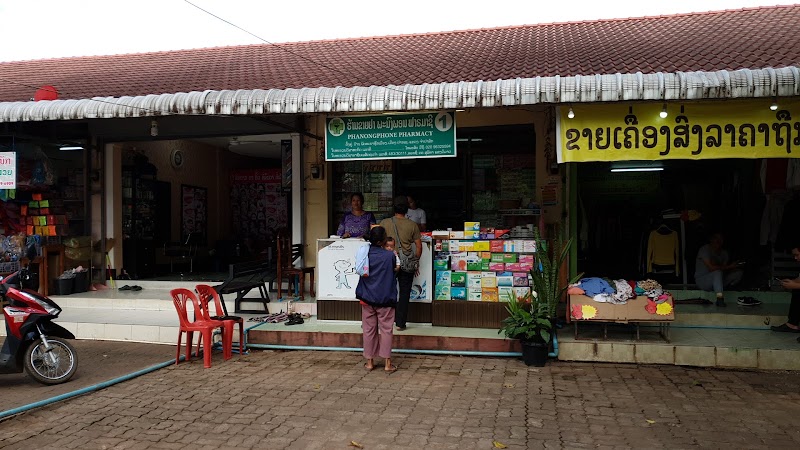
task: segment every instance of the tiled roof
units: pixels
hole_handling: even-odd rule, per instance
[[[0,101],[28,101],[40,85],[54,85],[61,93],[60,98],[87,98],[97,96],[124,96],[226,89],[275,89],[309,87],[390,85],[506,79],[521,77],[586,75],[617,73],[733,70],[800,65],[800,5],[792,5],[664,16],[533,25],[424,34],[305,42],[271,45],[267,44],[119,55],[66,58],[0,63]]]

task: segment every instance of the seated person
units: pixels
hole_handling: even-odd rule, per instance
[[[720,233],[713,233],[709,239],[709,243],[700,248],[697,255],[695,271],[695,282],[701,290],[716,292],[716,305],[722,307],[726,306],[724,300],[723,289],[734,286],[741,281],[743,273],[738,262],[731,262],[728,252],[723,247],[724,239]]]

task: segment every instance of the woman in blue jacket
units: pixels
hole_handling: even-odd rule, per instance
[[[391,362],[391,356],[393,333],[393,325],[395,318],[395,308],[397,301],[397,284],[395,278],[395,253],[383,248],[387,238],[386,231],[382,226],[372,227],[368,234],[370,245],[368,257],[369,261],[369,269],[368,276],[360,277],[356,290],[356,297],[360,302],[362,310],[362,321],[364,356],[367,360],[364,367],[368,370],[374,370],[374,356],[385,358],[385,365],[384,369],[388,374],[393,372],[397,369]]]

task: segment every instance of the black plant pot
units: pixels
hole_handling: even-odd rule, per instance
[[[522,339],[521,343],[522,351],[522,356],[524,363],[528,366],[532,366],[541,367],[545,366],[548,357],[549,349],[549,343],[545,342],[526,341]]]

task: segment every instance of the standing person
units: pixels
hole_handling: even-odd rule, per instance
[[[771,331],[782,332],[800,333],[800,276],[794,279],[787,279],[781,280],[781,285],[786,289],[792,290],[791,301],[788,314],[787,322],[781,325],[771,327]],[[791,251],[792,255],[796,261],[800,262],[800,244],[793,246]]]
[[[362,323],[364,356],[367,360],[364,367],[370,371],[374,369],[374,356],[385,358],[384,369],[387,373],[395,372],[397,368],[391,363],[391,355],[393,335],[393,324],[395,317],[395,308],[397,301],[397,285],[394,274],[395,260],[395,253],[383,248],[386,242],[386,230],[380,226],[369,229],[368,235],[370,244],[368,256],[369,262],[369,276],[360,276],[356,290],[356,297],[360,302],[362,310]]]
[[[709,243],[700,248],[697,255],[695,271],[695,282],[701,290],[716,292],[716,306],[722,307],[726,306],[724,299],[724,288],[734,286],[741,281],[743,273],[738,262],[731,262],[728,252],[723,247],[724,241],[721,233],[715,233],[710,236]]]
[[[337,230],[337,235],[343,238],[360,237],[367,235],[371,225],[375,225],[376,221],[374,215],[370,212],[363,211],[364,196],[360,193],[353,193],[350,198],[351,206],[351,211],[344,215]]]
[[[418,208],[415,199],[411,196],[407,196],[407,200],[409,209],[405,216],[407,218],[415,222],[419,226],[420,232],[425,232],[427,224],[426,223],[426,214],[424,210],[420,208]]]
[[[403,253],[403,256],[419,259],[422,252],[422,247],[420,231],[416,223],[406,218],[408,210],[407,196],[396,196],[393,202],[394,217],[381,220],[380,224],[399,246],[398,251]],[[411,289],[415,272],[407,272],[401,269],[397,274],[399,289],[398,302],[395,321],[398,332],[406,329]]]

